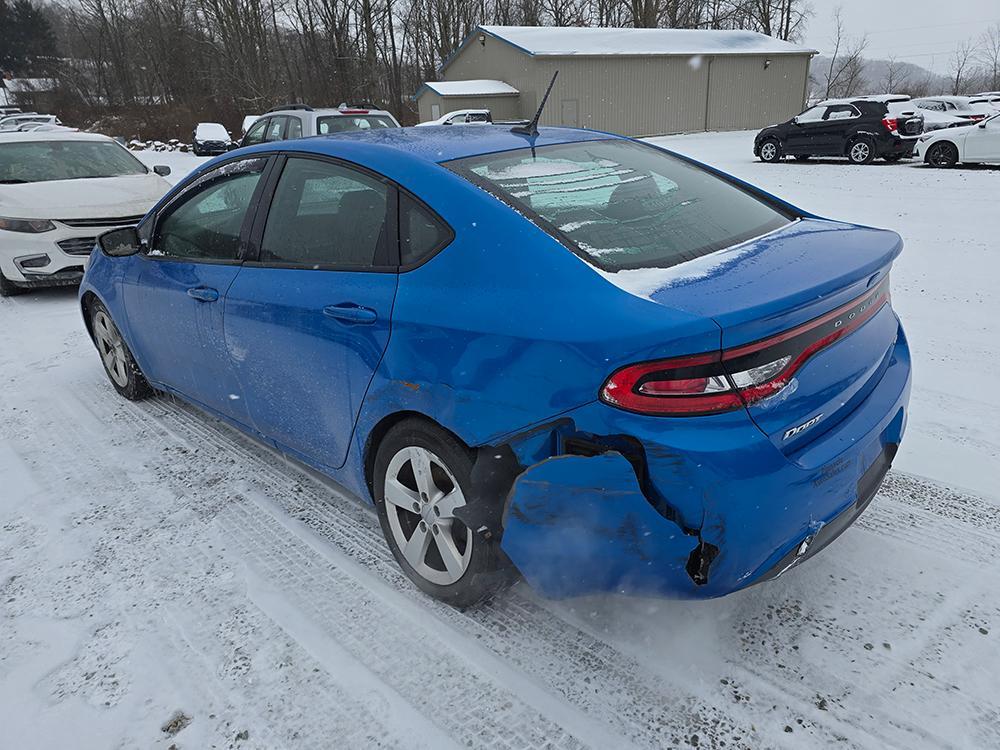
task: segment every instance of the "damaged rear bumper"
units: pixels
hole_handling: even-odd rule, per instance
[[[573,411],[558,423],[517,438],[509,444],[524,470],[512,484],[502,518],[502,548],[532,586],[551,598],[610,592],[690,598],[714,598],[778,576],[828,545],[866,509],[887,472],[904,431],[910,384],[910,358],[901,331],[888,368],[871,394],[843,421],[795,454],[785,455],[741,412],[686,419],[662,419],[629,414],[597,402]]]

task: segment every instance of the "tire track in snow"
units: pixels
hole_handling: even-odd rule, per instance
[[[624,736],[632,719],[607,718],[621,706],[611,707],[606,698],[594,699],[580,693],[590,689],[602,695],[638,694],[636,715],[649,716],[650,695],[673,702],[670,713],[661,707],[653,711],[663,729],[632,730],[633,742],[682,742],[689,732],[710,741],[718,714],[724,716],[724,730],[713,735],[736,743],[753,735],[740,727],[743,712],[730,707],[722,712],[710,704],[721,704],[716,691],[698,698],[659,683],[644,672],[634,662],[600,640],[567,631],[575,629],[516,592],[494,606],[469,614],[433,612],[439,618],[459,617],[458,628],[468,631],[473,623],[479,626],[474,638],[571,701],[615,727],[625,723]],[[246,481],[274,500],[282,509],[365,566],[375,569],[393,588],[406,593],[412,590],[386,549],[373,513],[342,491],[329,488],[298,467],[229,428],[212,421],[179,402],[163,397],[135,408],[145,411],[130,416],[142,423],[152,418],[151,431],[165,431],[179,442],[200,446],[191,458],[201,463],[188,478],[188,487],[205,480],[212,484]],[[881,497],[862,518],[862,528],[942,554],[948,550],[927,543],[927,524],[954,526],[955,532],[981,535],[975,562],[997,547],[996,536],[968,526],[992,505],[960,493],[946,492],[943,499],[931,500],[923,493],[923,481],[903,476],[897,480],[908,492],[893,492],[891,480],[885,484],[893,499]],[[814,695],[788,688],[782,668],[759,652],[752,668],[742,673],[770,685],[781,699],[794,701],[798,714],[831,726],[814,728],[832,739],[870,746],[871,736],[821,715],[815,720]],[[539,672],[531,664],[557,664],[565,679]],[[917,503],[940,511],[944,518],[930,510],[912,510],[906,503],[906,494],[916,496]],[[848,696],[855,689],[849,682],[832,679],[831,684]],[[889,717],[885,725],[911,737],[911,730]],[[412,592],[428,610],[436,606],[417,592]],[[255,466],[251,477],[244,476],[247,464]],[[889,736],[881,733],[882,744],[893,745]],[[594,658],[593,651],[604,652],[603,658]],[[833,629],[829,636],[843,637]]]
[[[640,664],[516,593],[487,608],[463,614],[433,602],[415,590],[401,572],[385,546],[373,514],[342,493],[340,497],[273,454],[219,423],[212,423],[188,407],[170,400],[157,400],[158,418],[173,435],[210,447],[213,455],[235,451],[233,462],[244,467],[250,461],[260,468],[249,481],[323,538],[368,567],[374,567],[396,589],[465,632],[475,623],[475,639],[578,705],[588,713],[599,717],[638,744],[682,743],[694,735],[721,742],[758,744],[750,717],[743,718],[720,689],[697,697],[648,673]],[[609,702],[607,696],[625,696],[630,700]]]

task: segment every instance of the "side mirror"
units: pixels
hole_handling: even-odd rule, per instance
[[[137,231],[133,226],[111,230],[102,234],[98,238],[98,243],[103,253],[112,257],[124,257],[136,254],[140,248],[140,242]]]
[[[171,167],[164,165],[155,165],[153,168],[153,172],[161,177],[165,177],[171,174]]]
[[[797,115],[792,118],[792,123],[798,125],[799,123],[799,119],[798,115]]]
[[[985,121],[983,121],[978,124],[979,129],[980,128],[985,129],[987,124],[987,122]]]

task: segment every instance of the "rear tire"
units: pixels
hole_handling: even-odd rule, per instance
[[[454,607],[463,609],[475,606],[503,591],[517,578],[513,567],[502,552],[495,537],[488,538],[467,527],[452,512],[463,505],[470,492],[473,463],[473,454],[450,434],[420,419],[406,419],[390,429],[377,449],[373,474],[374,499],[383,533],[394,556],[405,574],[424,592]]]
[[[106,307],[96,299],[90,305],[91,331],[106,373],[114,388],[125,398],[132,401],[144,399],[153,393],[152,388],[139,368]]]
[[[3,276],[2,272],[0,272],[0,297],[9,297],[23,294],[26,290]]]
[[[782,157],[782,151],[781,146],[778,140],[774,138],[767,138],[761,145],[759,153],[759,157],[762,162],[769,163],[774,163],[780,161]]]
[[[860,137],[853,140],[848,146],[847,156],[853,164],[862,165],[869,164],[874,160],[876,153],[876,147],[874,141],[868,137]]]
[[[932,166],[939,168],[951,168],[958,162],[958,153],[957,149],[953,144],[946,142],[940,142],[932,145],[928,151],[926,157],[926,161]]]

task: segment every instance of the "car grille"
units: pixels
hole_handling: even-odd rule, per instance
[[[60,248],[66,253],[72,255],[89,255],[91,252],[96,242],[96,237],[76,237],[63,240],[57,243]]]
[[[143,215],[131,216],[83,219],[56,219],[61,223],[71,227],[80,228],[120,227],[125,226],[136,225],[143,217]]]

